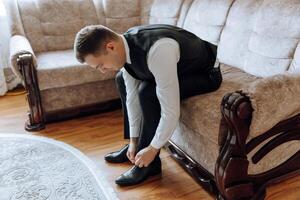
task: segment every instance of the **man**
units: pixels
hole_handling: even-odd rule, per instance
[[[161,173],[161,161],[159,157],[160,150],[170,138],[178,122],[180,114],[180,100],[193,96],[217,90],[222,82],[222,77],[219,67],[215,68],[216,52],[216,46],[200,39],[190,32],[174,26],[158,24],[134,27],[123,34],[118,34],[104,26],[88,26],[79,31],[76,37],[74,47],[77,59],[88,64],[104,73],[108,71],[119,71],[116,77],[117,85],[120,93],[124,114],[125,138],[130,138],[130,143],[118,151],[105,156],[106,161],[116,163],[130,161],[135,165],[115,180],[116,184],[123,186],[141,183],[149,177]]]

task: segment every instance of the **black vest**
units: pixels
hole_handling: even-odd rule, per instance
[[[179,79],[189,74],[200,73],[209,73],[213,67],[215,62],[216,56],[216,51],[217,47],[214,45],[202,40],[192,33],[178,27],[173,26],[169,25],[155,24],[153,25],[138,26],[136,27],[130,28],[127,32],[123,34],[128,44],[130,50],[130,54],[131,64],[126,63],[124,67],[129,74],[135,78],[141,80],[150,80],[154,79],[153,75],[150,71],[148,67],[147,60],[147,55],[152,45],[158,40],[162,38],[171,38],[177,41],[179,45],[180,49],[180,59],[177,65],[177,70]]]

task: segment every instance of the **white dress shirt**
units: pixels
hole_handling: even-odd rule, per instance
[[[165,145],[172,135],[172,134],[175,129],[179,119],[180,113],[180,101],[179,86],[177,74],[177,63],[180,58],[180,51],[178,42],[170,38],[163,38],[156,41],[151,47],[147,56],[147,62],[149,70],[151,71],[155,79],[156,85],[156,92],[161,108],[161,117],[154,137],[151,142],[151,146],[158,149]],[[124,68],[120,69],[123,71],[123,76],[126,88],[127,98],[126,102],[128,114],[130,137],[139,137],[142,126],[142,112],[138,95],[138,88],[141,81],[132,77]],[[131,64],[129,49],[126,39],[122,36],[125,47],[127,64]]]

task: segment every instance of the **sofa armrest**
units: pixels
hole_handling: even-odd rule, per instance
[[[246,88],[244,88],[242,92],[250,98],[251,103],[253,110],[249,136],[255,137],[267,131],[281,121],[287,119],[300,113],[300,74],[292,74],[287,72],[287,73],[272,76],[256,80]]]
[[[45,127],[44,118],[39,87],[36,68],[37,67],[35,55],[29,42],[24,36],[16,35],[11,38],[10,43],[10,58],[11,66],[15,74],[21,78],[24,86],[27,93],[27,99],[29,107],[28,116],[28,120],[25,125],[25,129],[28,131],[37,131],[42,129]]]
[[[24,79],[21,73],[20,68],[18,65],[18,58],[22,55],[26,54],[30,54],[32,56],[33,64],[36,68],[37,67],[35,54],[34,53],[32,48],[27,38],[23,36],[19,35],[14,35],[16,36],[11,37],[10,42],[10,65],[13,71],[17,76],[23,80],[25,80]]]
[[[266,184],[274,181],[283,180],[299,171],[299,161],[300,155],[298,146],[295,153],[288,155],[288,159],[283,162],[278,162],[276,166],[271,165],[272,168],[262,173],[250,171],[249,165],[251,159],[253,164],[257,163],[266,155],[281,144],[294,140],[299,140],[300,103],[298,103],[297,98],[300,94],[300,75],[286,73],[256,80],[242,90],[227,94],[222,98],[221,109],[222,116],[219,133],[219,138],[220,152],[215,167],[215,180],[220,193],[218,199],[252,199],[252,197],[264,198],[266,192],[265,189]],[[251,153],[257,146],[259,149],[253,156]],[[250,126],[252,129],[252,134],[250,131]]]

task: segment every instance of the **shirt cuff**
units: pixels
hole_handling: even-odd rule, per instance
[[[153,139],[150,144],[150,145],[156,149],[161,149],[167,142],[168,141],[164,142],[163,142],[155,140],[155,138],[153,138]]]
[[[129,133],[130,131],[130,137],[139,137],[140,129],[139,127],[130,127]]]

